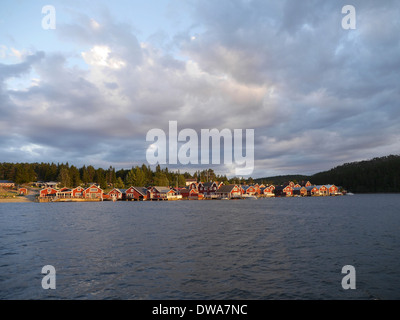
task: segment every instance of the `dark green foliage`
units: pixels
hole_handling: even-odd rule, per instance
[[[371,160],[343,164],[328,171],[318,173],[309,178],[311,182],[317,184],[321,184],[332,183],[345,189],[355,193],[371,193],[400,192],[400,155],[391,155],[385,157],[375,158]]]
[[[0,180],[7,180],[14,181],[17,185],[37,181],[60,181],[62,186],[71,187],[93,183],[98,183],[104,189],[108,187],[128,187],[132,185],[142,187],[153,185],[179,187],[185,187],[185,180],[194,178],[201,182],[218,181],[227,184],[247,184],[256,183],[280,185],[291,181],[299,183],[309,181],[313,184],[334,184],[354,193],[367,193],[400,192],[400,155],[391,155],[366,161],[347,163],[324,172],[317,173],[311,176],[301,175],[288,175],[254,179],[250,178],[246,179],[236,177],[229,179],[224,175],[218,175],[211,169],[196,172],[192,175],[187,172],[183,173],[170,171],[157,166],[155,171],[145,164],[127,169],[121,169],[117,171],[111,166],[105,170],[101,168],[96,169],[91,165],[80,168],[68,164],[40,163],[0,163]]]
[[[257,179],[253,180],[258,183],[281,185],[289,181],[298,182],[309,181],[313,184],[319,185],[324,184],[333,184],[346,190],[356,193],[381,193],[400,192],[400,155],[391,155],[384,157],[376,158],[369,160],[344,164],[327,171],[317,173],[311,176],[293,175],[277,176]]]
[[[187,179],[195,178],[189,173],[171,172],[167,168],[163,169],[158,165],[154,172],[150,167],[145,165],[133,167],[130,169],[121,169],[117,171],[111,165],[108,169],[96,168],[90,165],[79,168],[62,163],[55,164],[51,163],[0,163],[0,180],[8,180],[13,181],[17,184],[21,184],[38,181],[59,181],[62,187],[74,187],[80,185],[88,185],[91,183],[98,183],[102,189],[115,187],[122,188],[127,188],[131,186],[144,187],[152,185],[177,187],[184,187]],[[197,171],[194,175],[201,178],[203,182],[210,181],[220,181],[228,183],[228,179],[224,176],[216,175],[212,169]]]
[[[314,182],[309,179],[312,179],[308,176],[302,175],[283,175],[279,176],[276,176],[263,178],[255,179],[253,181],[259,184],[270,185],[282,185],[290,181],[292,181],[296,183],[300,183],[303,181],[306,183],[308,181]]]

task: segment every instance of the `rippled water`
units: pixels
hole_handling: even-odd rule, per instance
[[[258,299],[400,299],[400,194],[362,195],[320,198],[287,198],[229,201],[130,202],[76,203],[4,203],[0,204],[0,299]],[[53,265],[56,270],[56,290],[44,290],[41,285],[42,277],[41,270],[44,265]],[[342,277],[341,270],[344,265],[353,265],[356,270],[356,290],[344,290],[341,285]]]

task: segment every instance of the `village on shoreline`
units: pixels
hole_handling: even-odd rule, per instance
[[[7,191],[8,196],[4,196],[0,198],[0,202],[72,202],[125,201],[165,201],[188,200],[227,200],[250,199],[284,197],[302,197],[335,196],[345,195],[347,193],[339,187],[332,184],[322,185],[312,185],[309,181],[298,183],[290,181],[281,185],[274,185],[254,184],[250,185],[230,184],[226,185],[221,182],[199,182],[195,179],[187,179],[185,187],[179,188],[159,186],[139,187],[132,186],[127,189],[115,188],[111,186],[109,190],[102,190],[98,184],[92,183],[86,186],[78,186],[74,188],[60,187],[58,182],[37,182],[33,183],[28,186],[16,186],[12,181],[0,181],[0,188]]]

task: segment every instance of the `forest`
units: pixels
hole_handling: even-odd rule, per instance
[[[155,185],[159,186],[184,187],[186,179],[196,179],[203,182],[210,181],[219,181],[228,184],[249,184],[258,183],[280,185],[292,180],[296,183],[309,180],[312,184],[334,184],[354,193],[371,193],[400,192],[400,155],[390,155],[374,159],[344,164],[326,171],[317,173],[313,175],[290,175],[270,177],[255,179],[250,178],[246,179],[236,177],[229,179],[224,175],[218,175],[211,169],[197,171],[193,174],[169,171],[168,168],[162,168],[158,165],[154,170],[144,164],[127,169],[117,170],[111,166],[107,169],[95,168],[91,165],[78,168],[67,163],[56,164],[52,163],[0,163],[0,180],[7,180],[14,181],[17,185],[37,181],[59,181],[63,187],[72,187],[94,183],[99,184],[101,188],[105,189],[110,186],[121,188],[132,186],[144,186]]]
[[[343,164],[330,170],[318,173],[310,177],[310,181],[314,184],[320,184],[331,183],[338,186],[342,186],[347,190],[356,193],[383,193],[400,192],[400,155],[388,155],[390,156],[381,157],[368,160]]]
[[[72,187],[94,183],[99,184],[103,190],[110,186],[121,188],[133,186],[143,187],[151,185],[161,186],[184,187],[186,183],[186,179],[197,179],[200,181],[221,181],[225,183],[243,183],[244,181],[237,178],[229,179],[225,176],[218,175],[211,169],[201,171],[197,171],[193,174],[188,173],[172,172],[166,168],[162,169],[159,165],[153,170],[148,166],[145,165],[132,167],[131,169],[123,169],[117,170],[111,166],[107,169],[99,168],[95,168],[91,165],[85,166],[78,168],[76,166],[62,163],[0,163],[0,180],[9,180],[14,182],[18,185],[38,181],[57,181],[64,187]]]
[[[341,187],[350,192],[359,193],[383,193],[400,192],[400,155],[390,155],[388,156],[361,161],[348,163],[338,166],[327,171],[320,172],[313,175],[288,175],[263,178],[254,180],[255,182],[279,185],[288,181],[293,181],[300,184],[303,181],[309,181],[313,184],[319,185],[328,184],[332,184]]]

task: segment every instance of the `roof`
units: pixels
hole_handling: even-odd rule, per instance
[[[228,193],[232,192],[232,190],[236,187],[238,186],[236,185],[224,185],[222,186],[215,192],[220,193]]]
[[[0,180],[0,183],[5,183],[9,184],[10,183],[15,183],[12,181],[4,180]]]
[[[202,186],[206,187],[210,187],[215,183],[213,182],[206,182],[202,184],[204,185]]]
[[[171,190],[173,191],[171,188],[167,187],[160,187],[156,186],[154,187],[158,192],[163,193],[167,193],[171,191]]]
[[[120,192],[121,193],[125,193],[127,189],[126,189],[115,188],[110,191],[110,192],[115,191],[113,190]]]
[[[293,187],[294,192],[295,191],[300,190],[304,188],[307,189],[305,186],[300,186],[302,187]],[[311,187],[310,191],[312,189]]]
[[[265,191],[263,190],[267,189],[271,190],[271,187],[269,186],[265,187],[259,189],[262,191]]]
[[[132,186],[132,188],[140,194],[146,196],[147,194],[148,189],[144,187],[136,187]]]

